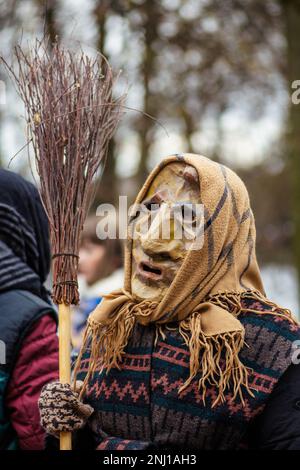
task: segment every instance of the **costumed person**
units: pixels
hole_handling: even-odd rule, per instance
[[[202,156],[191,154],[169,156],[153,170],[136,198],[136,209],[129,220],[129,234],[126,247],[124,288],[107,295],[90,315],[81,352],[75,370],[77,389],[56,382],[43,388],[39,403],[42,423],[48,433],[55,435],[60,431],[75,431],[75,445],[82,447],[88,443],[93,449],[147,449],[152,446],[166,449],[238,449],[243,448],[300,449],[299,366],[293,364],[294,342],[300,339],[299,327],[289,311],[276,305],[266,298],[256,258],[255,245],[255,225],[247,191],[242,181],[233,171]],[[181,238],[173,235],[182,222],[178,216],[178,207],[191,212],[190,223]],[[202,242],[190,236],[200,214],[190,208],[203,207]],[[166,218],[170,223],[170,237],[162,235]]]
[[[42,388],[46,383],[58,379],[58,357],[57,318],[46,289],[43,285],[48,275],[50,267],[50,256],[48,222],[37,189],[20,176],[9,171],[0,169],[0,336],[1,350],[0,373],[0,449],[42,450],[45,444],[45,432],[41,426],[38,405],[38,400]]]
[[[102,298],[102,296],[122,287],[123,283],[124,273],[122,267],[123,262],[122,255],[122,247],[119,238],[112,238],[105,237],[106,232],[104,226],[102,231],[101,218],[90,216],[84,225],[81,241],[81,245],[79,253],[79,277],[78,277],[80,297],[80,305],[72,308],[72,342],[75,354],[79,352],[81,345],[83,333],[85,329],[88,316],[93,309],[98,305]],[[113,223],[116,227],[116,223],[112,215],[105,217],[105,221]],[[117,236],[117,227],[114,230]],[[104,233],[97,233],[100,231]]]

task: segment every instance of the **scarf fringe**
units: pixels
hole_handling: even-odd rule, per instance
[[[204,405],[208,385],[215,387],[217,391],[217,395],[211,407],[226,401],[225,393],[231,383],[233,387],[233,401],[238,394],[244,406],[242,387],[245,387],[248,393],[253,396],[248,384],[248,370],[239,359],[238,355],[241,349],[244,345],[244,331],[228,332],[212,336],[207,336],[202,332],[201,325],[201,316],[196,312],[190,317],[179,324],[179,331],[190,351],[190,373],[189,377],[186,381],[179,389],[179,394],[186,390],[199,373],[201,376],[198,382],[198,387],[202,392],[202,398]]]
[[[243,390],[253,397],[253,394],[249,386],[249,374],[251,370],[243,365],[239,358],[239,353],[243,346],[247,346],[244,341],[244,331],[226,332],[218,335],[208,336],[203,333],[201,326],[201,315],[195,312],[186,319],[179,323],[179,332],[190,351],[190,373],[188,378],[178,390],[179,395],[188,388],[195,377],[199,374],[198,387],[202,392],[202,398],[204,405],[208,386],[216,387],[217,395],[211,407],[226,401],[225,392],[231,387],[233,401],[238,395],[243,405],[245,404]],[[137,308],[140,312],[140,307],[133,302],[127,302],[108,323],[104,325],[89,319],[80,353],[75,364],[74,375],[74,385],[79,371],[83,354],[89,350],[89,367],[82,386],[80,397],[84,396],[88,383],[96,370],[109,372],[111,368],[121,368],[123,355],[136,321],[134,313]],[[237,317],[243,312],[253,312],[257,314],[272,314],[286,319],[297,324],[290,311],[279,307],[274,303],[265,298],[260,292],[252,291],[248,291],[240,293],[234,293],[226,292],[208,296],[205,300],[221,307],[226,310],[230,309],[231,313]],[[243,308],[242,301],[244,297],[263,302],[272,308],[270,311]],[[157,324],[155,342],[157,343],[159,336],[165,339],[164,329],[175,330],[167,325]],[[148,316],[153,309],[153,305],[147,305],[147,309],[143,309],[143,316]]]
[[[107,375],[111,368],[121,368],[122,358],[130,336],[135,323],[134,315],[130,311],[131,303],[124,308],[121,308],[114,318],[106,326],[92,320],[88,320],[86,329],[84,335],[81,349],[75,364],[74,373],[74,387],[77,375],[80,369],[81,361],[85,352],[89,351],[89,365],[87,373],[84,380],[80,395],[80,399],[84,395],[89,381],[100,365],[100,374],[105,368]]]

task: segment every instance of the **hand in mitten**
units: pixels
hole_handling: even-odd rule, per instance
[[[82,382],[76,382],[76,391],[74,392],[69,384],[64,384],[57,381],[48,384],[43,387],[38,403],[39,407],[42,427],[46,430],[47,433],[59,438],[59,432],[70,432],[83,428],[94,410],[91,406],[83,403],[78,399]]]

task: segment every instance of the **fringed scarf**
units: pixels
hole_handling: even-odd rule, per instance
[[[134,298],[131,293],[132,240],[129,236],[125,253],[125,273],[124,288],[107,295],[89,317],[81,351],[75,369],[75,378],[83,353],[88,350],[90,356],[89,367],[84,383],[82,395],[94,371],[101,369],[122,368],[122,358],[136,322],[146,326],[153,322],[157,327],[157,334],[163,334],[163,326],[170,328],[176,324],[179,331],[190,352],[190,372],[188,380],[178,389],[179,393],[188,387],[192,380],[198,375],[198,384],[204,400],[207,386],[215,386],[218,391],[218,395],[214,405],[225,400],[225,390],[232,386],[234,398],[238,395],[243,403],[243,387],[251,394],[248,384],[248,371],[239,358],[239,353],[244,344],[244,329],[237,316],[243,311],[242,299],[245,295],[262,300],[272,306],[271,314],[278,307],[266,299],[256,258],[255,247],[255,226],[247,191],[241,179],[231,170],[200,155],[185,154],[171,156],[162,161],[151,173],[137,196],[136,203],[142,203],[153,180],[162,169],[171,162],[182,162],[195,168],[198,174],[201,201],[204,206],[204,243],[201,249],[189,250],[177,274],[163,298],[159,303],[146,300],[140,301]],[[291,319],[290,311],[281,309],[281,315]]]

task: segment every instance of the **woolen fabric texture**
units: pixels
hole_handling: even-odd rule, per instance
[[[48,294],[43,285],[49,272],[50,266],[50,251],[48,221],[38,191],[35,186],[19,175],[7,170],[0,169],[0,292],[15,289],[27,290],[49,302]]]
[[[198,387],[199,373],[181,393],[177,391],[188,378],[190,355],[188,346],[184,343],[178,329],[163,328],[165,335],[156,341],[156,327],[154,323],[145,327],[136,323],[125,350],[120,368],[113,368],[108,372],[98,364],[95,374],[90,379],[83,400],[96,410],[89,420],[83,436],[78,436],[78,450],[88,441],[91,447],[101,449],[129,449],[139,445],[144,447],[146,442],[161,449],[188,450],[223,450],[247,448],[288,449],[300,449],[299,405],[299,391],[300,365],[293,366],[292,361],[295,343],[300,337],[299,327],[288,320],[279,308],[275,311],[269,303],[257,300],[245,294],[241,300],[242,308],[239,319],[245,330],[245,341],[239,357],[249,369],[249,386],[253,394],[244,393],[244,404],[238,395],[235,399],[230,386],[225,393],[225,400],[213,405],[219,392],[215,383],[208,384],[205,401]],[[77,378],[84,381],[89,365],[89,351],[85,352]],[[289,380],[285,379],[291,367],[296,369]],[[234,308],[228,301],[228,312]]]
[[[91,406],[82,403],[78,398],[78,393],[72,390],[70,384],[55,381],[44,386],[39,399],[39,407],[41,420],[41,424],[48,434],[58,437],[61,431],[70,432],[74,431],[83,427],[94,410]]]

